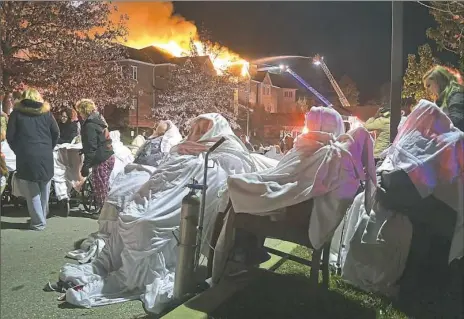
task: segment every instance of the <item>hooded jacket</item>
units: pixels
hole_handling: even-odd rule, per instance
[[[59,136],[59,129],[56,121],[51,113],[49,104],[26,99],[16,104],[9,118],[7,127],[6,138],[11,148],[16,155],[16,173],[18,178],[29,181],[40,182],[47,182],[52,179],[54,172],[54,167],[53,150],[57,143]]]
[[[377,135],[374,146],[374,157],[379,158],[384,150],[388,148],[390,144],[390,111],[386,111],[381,113],[378,117],[373,117],[368,119],[365,124],[365,128],[369,131],[376,131]]]
[[[89,169],[104,162],[114,154],[111,139],[109,135],[108,126],[105,119],[97,112],[90,115],[83,124],[81,131],[81,135],[84,158],[83,169]]]

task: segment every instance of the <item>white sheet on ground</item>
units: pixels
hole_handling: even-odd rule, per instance
[[[98,222],[99,226],[99,231],[92,233],[83,241],[78,249],[71,251],[66,254],[66,257],[77,260],[81,263],[85,263],[93,261],[102,251],[109,237],[118,226],[118,214],[115,206],[105,203],[102,208]]]
[[[236,173],[249,172],[255,169],[247,149],[233,133],[226,120],[218,114],[206,114],[199,117],[207,119],[213,122],[212,126],[195,145],[189,142],[181,147],[174,148],[168,160],[159,166],[150,179],[138,192],[143,199],[147,193],[144,204],[139,204],[135,201],[128,202],[118,216],[118,226],[110,235],[103,250],[91,264],[78,265],[66,264],[61,271],[59,279],[85,285],[82,291],[67,290],[66,300],[72,304],[86,307],[102,305],[133,299],[141,298],[147,310],[153,312],[159,312],[171,298],[173,286],[176,261],[176,244],[173,233],[179,227],[181,202],[188,191],[184,186],[194,178],[201,183],[203,178],[203,152],[222,136],[228,138],[210,157],[215,166],[208,169],[208,184],[205,226],[207,235],[210,221],[214,219],[220,191],[224,186],[227,176]],[[180,152],[190,145],[194,146],[190,150],[199,150],[188,155],[181,155]],[[202,243],[208,242],[206,234]]]
[[[372,140],[364,128],[357,129],[366,140],[355,140],[349,135],[340,136],[337,142],[336,135],[342,134],[344,129],[342,118],[338,113],[331,109],[314,106],[308,114],[306,123],[308,128],[322,131],[311,131],[298,137],[293,149],[285,155],[275,168],[271,168],[257,173],[235,175],[228,178],[228,190],[235,212],[271,216],[288,207],[310,199],[314,199],[314,204],[308,231],[311,244],[317,249],[321,247],[338,225],[343,217],[339,207],[353,200],[362,180],[366,180],[365,168],[369,176],[371,184],[375,183],[375,174],[372,156],[368,151],[364,149],[364,145],[372,144]],[[218,282],[231,247],[230,226],[226,222],[219,237],[214,256],[213,275],[213,281]]]

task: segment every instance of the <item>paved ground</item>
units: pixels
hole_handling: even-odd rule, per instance
[[[74,243],[84,238],[90,233],[97,230],[97,221],[88,218],[71,216],[67,218],[55,217],[49,219],[47,229],[42,232],[38,232],[25,230],[27,218],[27,214],[24,210],[16,211],[9,209],[2,209],[1,226],[1,245],[0,268],[1,276],[0,319],[41,318],[109,318],[113,319],[142,318],[146,317],[140,301],[136,301],[90,309],[74,308],[57,301],[58,294],[54,292],[46,292],[42,290],[48,281],[56,282],[60,268],[65,262],[75,262],[64,258],[66,253],[74,248]]]

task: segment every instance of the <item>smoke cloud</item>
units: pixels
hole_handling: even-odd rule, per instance
[[[125,45],[136,48],[141,48],[152,45],[156,43],[166,43],[170,41],[174,41],[187,48],[191,36],[195,37],[197,33],[197,29],[193,21],[188,21],[182,16],[173,14],[174,8],[172,2],[115,2],[118,10],[112,14],[112,21],[118,21],[121,15],[127,14],[129,17],[127,24],[129,34]]]

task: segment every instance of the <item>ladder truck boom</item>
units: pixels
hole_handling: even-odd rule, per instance
[[[306,88],[311,92],[322,102],[328,107],[332,107],[333,105],[321,94],[315,89],[311,86],[303,79],[297,74],[294,71],[287,67],[285,70],[286,71],[290,74]]]
[[[323,59],[323,58],[318,55],[313,59],[313,63],[321,66],[329,81],[333,87],[336,93],[337,94],[341,104],[345,107],[349,107],[351,105],[350,104],[343,92],[328,68]]]

